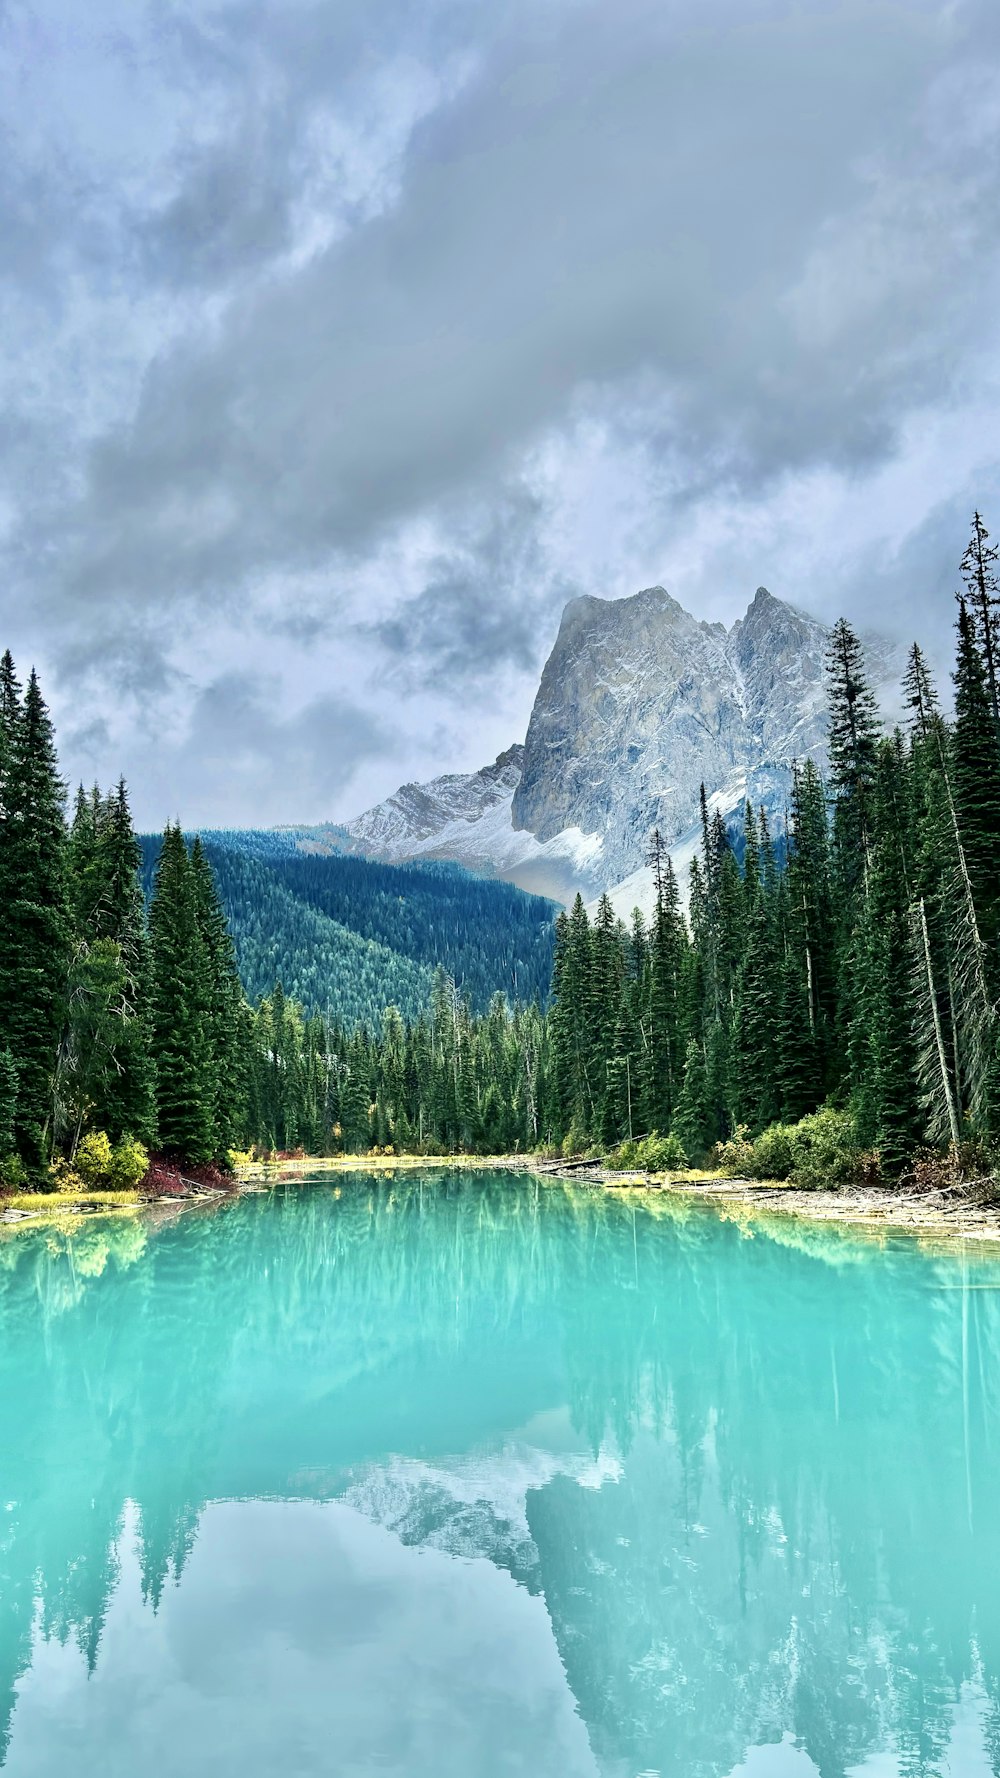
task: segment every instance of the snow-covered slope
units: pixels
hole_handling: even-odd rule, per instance
[[[346,825],[347,848],[391,862],[418,859],[442,859],[460,863],[472,871],[500,876],[530,891],[566,901],[580,889],[585,894],[599,893],[605,879],[600,867],[603,844],[599,834],[586,834],[573,825],[543,843],[532,832],[513,828],[512,802],[519,781],[525,748],[516,744],[500,755],[494,763],[474,773],[445,775],[423,785],[408,783],[383,802]]]
[[[776,833],[782,829],[792,761],[811,755],[823,766],[826,732],[824,660],[828,633],[821,623],[759,588],[746,614],[730,628],[698,621],[659,586],[620,600],[575,599],[567,605],[539,686],[524,746],[513,746],[480,772],[444,775],[424,785],[409,784],[341,829],[337,844],[390,861],[419,858],[449,859],[565,901],[578,890],[590,901],[607,889],[620,912],[651,903],[651,885],[645,861],[651,829],[658,826],[673,855],[683,891],[699,835],[698,800],[702,782],[723,814],[736,818],[746,797],[767,809]],[[872,638],[868,644],[873,681],[879,681],[894,663],[889,645]]]

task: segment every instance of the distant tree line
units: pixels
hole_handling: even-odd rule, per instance
[[[456,981],[476,1012],[485,1012],[495,991],[517,1000],[545,999],[552,971],[554,905],[500,880],[478,878],[457,866],[438,863],[388,864],[355,856],[302,854],[284,835],[234,831],[201,834],[233,938],[240,975],[248,998],[256,1004],[280,978],[286,995],[338,1025],[377,1024],[386,1005],[395,1004],[410,1019],[428,1006],[438,966]],[[151,892],[161,838],[144,836],[144,885]]]

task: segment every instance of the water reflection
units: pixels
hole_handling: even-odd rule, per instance
[[[355,1750],[340,1770],[728,1775],[1000,1773],[1000,1544],[994,1486],[1000,1382],[1000,1266],[783,1222],[748,1228],[655,1199],[616,1198],[513,1177],[430,1175],[244,1199],[158,1227],[130,1221],[18,1236],[0,1246],[0,1721],[13,1717],[11,1772],[67,1771],[66,1716],[36,1708],[61,1642],[75,1643],[94,1672],[86,1720],[106,1708],[105,1747],[124,1732],[117,1647],[144,1648],[150,1690],[173,1700],[171,1771],[197,1727],[205,1770],[268,1771],[265,1722],[299,1721],[300,1772],[319,1771],[330,1729]],[[194,1649],[230,1654],[246,1729],[218,1743],[165,1679]],[[365,1675],[395,1675],[395,1708],[365,1715]],[[246,1645],[268,1637],[285,1652],[269,1679]],[[352,1677],[332,1693],[315,1662]]]

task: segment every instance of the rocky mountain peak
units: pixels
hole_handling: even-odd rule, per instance
[[[426,785],[407,785],[348,826],[349,843],[380,857],[450,857],[566,900],[578,887],[587,895],[612,889],[620,912],[647,900],[645,860],[650,830],[658,825],[685,879],[686,861],[697,844],[699,787],[705,783],[713,808],[735,816],[746,797],[766,807],[778,832],[788,795],[791,762],[812,755],[824,764],[827,725],[824,668],[828,632],[820,622],[761,587],[733,627],[698,620],[659,584],[621,599],[575,598],[565,607],[554,646],[543,670],[523,747],[515,745],[478,772],[443,776]],[[864,638],[875,682],[895,668],[892,648],[877,638]]]
[[[821,747],[826,733],[823,694],[824,627],[759,587],[747,613],[731,628],[697,621],[661,586],[618,601],[577,600],[567,612],[543,674],[528,729],[522,775],[513,800],[513,823],[545,842],[569,826],[604,836],[604,865],[624,877],[642,863],[650,829],[657,824],[670,842],[694,821],[701,782],[715,788]]]

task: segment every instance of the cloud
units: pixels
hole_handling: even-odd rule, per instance
[[[361,765],[391,750],[391,729],[372,712],[360,709],[339,691],[314,698],[294,710],[284,707],[278,686],[262,675],[249,680],[242,675],[223,673],[199,690],[185,712],[182,735],[164,737],[154,719],[133,729],[129,772],[137,821],[156,830],[180,814],[188,825],[226,825],[252,827],[293,818],[298,807],[320,814],[331,809]],[[64,756],[76,775],[108,782],[113,774],[109,725],[98,721],[66,730]]]
[[[69,536],[69,569],[80,591],[108,596],[135,582],[137,553],[153,555],[151,590],[211,589],[272,564],[354,545],[475,477],[495,474],[509,454],[562,416],[576,389],[653,368],[675,396],[677,429],[757,478],[798,461],[860,461],[888,450],[901,405],[948,374],[974,296],[967,274],[995,249],[991,217],[976,210],[981,180],[966,166],[964,188],[950,163],[959,151],[913,124],[956,33],[938,7],[746,7],[668,8],[627,0],[613,18],[598,4],[521,33],[416,131],[397,205],[339,240],[294,273],[235,298],[220,326],[178,344],[150,367],[132,424],[93,452],[87,496]],[[246,217],[235,207],[210,239],[216,260],[246,252]],[[205,177],[199,169],[169,215],[205,218]],[[242,154],[238,135],[214,178],[231,191]],[[936,191],[925,179],[939,153],[946,163]],[[208,247],[200,234],[185,261],[197,267]],[[893,174],[891,161],[908,155],[909,177]]]
[[[397,683],[420,684],[431,671],[466,687],[482,680],[495,680],[508,667],[530,674],[537,660],[540,628],[576,589],[552,570],[540,533],[544,501],[523,482],[502,488],[489,506],[456,516],[448,530],[447,543],[430,556],[423,568],[419,593],[399,600],[391,614],[372,624],[372,631],[390,655]]]
[[[469,0],[281,0],[145,8],[104,0],[85,25],[63,0],[42,0],[35,31],[7,37],[31,103],[58,115],[57,148],[47,153],[24,110],[13,121],[18,253],[10,263],[9,439],[0,503],[17,631],[38,629],[62,681],[94,673],[125,692],[142,749],[135,666],[166,687],[177,735],[199,727],[231,637],[284,649],[284,689],[315,710],[327,696],[341,636],[368,661],[349,698],[372,721],[365,758],[380,758],[378,701],[387,675],[400,698],[399,732],[444,726],[473,738],[472,689],[515,736],[562,599],[577,590],[622,593],[661,578],[701,613],[732,618],[758,582],[818,609],[873,598],[890,608],[915,563],[941,559],[960,512],[997,494],[997,465],[983,417],[998,372],[1000,14],[978,0],[803,0],[553,0],[482,7]],[[205,729],[211,796],[245,806],[245,780]],[[196,760],[178,740],[177,773],[193,774]],[[281,725],[275,757],[297,745]]]

